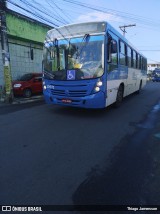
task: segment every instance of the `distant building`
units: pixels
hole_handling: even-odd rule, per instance
[[[21,75],[25,73],[34,72],[41,72],[42,70],[42,54],[43,44],[45,37],[47,31],[53,27],[49,26],[32,19],[22,15],[16,12],[10,11],[12,10],[7,9],[6,14],[6,20],[8,39],[9,45],[10,59],[11,71],[12,79],[14,80]],[[2,49],[0,44],[0,86],[4,85],[3,67],[2,58]]]
[[[148,71],[152,71],[156,69],[156,68],[160,68],[160,63],[158,64],[154,64],[150,63],[149,65],[148,63]]]

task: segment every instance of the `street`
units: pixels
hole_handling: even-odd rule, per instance
[[[160,83],[155,83],[149,82],[139,95],[134,94],[124,99],[122,104],[118,109],[112,106],[102,110],[91,110],[57,106],[46,105],[43,101],[35,103],[2,107],[0,105],[0,169],[1,173],[0,180],[0,204],[29,205],[72,205],[95,204],[118,205],[160,205],[160,194],[158,190],[160,177],[160,160],[159,156],[160,148],[160,111]]]

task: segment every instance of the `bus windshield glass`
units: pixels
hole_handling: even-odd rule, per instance
[[[82,37],[67,39],[63,39],[52,42],[46,42],[44,46],[43,59],[44,72],[44,76],[46,79],[65,80],[79,80],[97,78],[103,75],[104,69],[104,60],[102,56],[104,55],[104,35],[91,36],[87,34]]]

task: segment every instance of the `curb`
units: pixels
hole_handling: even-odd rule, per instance
[[[34,96],[30,98],[24,98],[22,97],[18,98],[14,98],[13,102],[11,103],[5,103],[5,99],[3,98],[0,99],[0,107],[9,106],[23,104],[25,104],[39,101],[43,101],[44,99],[43,95],[37,95],[39,96]]]

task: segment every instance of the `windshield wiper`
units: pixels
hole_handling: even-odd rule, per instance
[[[90,35],[89,34],[85,34],[83,38],[81,43],[83,44],[84,41],[85,43],[84,47],[82,44],[82,48],[80,50],[80,56],[81,54],[82,53],[84,49],[87,45],[90,39]]]
[[[82,39],[81,44],[80,42],[80,46],[79,49],[77,45],[75,53],[76,56],[76,59],[78,59],[78,58],[81,54],[84,48],[85,48],[89,41],[90,37],[90,35],[89,34],[85,34],[83,38]],[[69,48],[67,49],[70,49],[70,45],[71,45],[69,41]],[[85,42],[85,45],[82,44]]]

